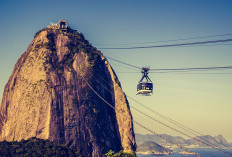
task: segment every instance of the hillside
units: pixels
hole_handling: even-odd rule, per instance
[[[137,153],[139,154],[154,155],[168,155],[172,153],[173,153],[173,151],[158,144],[154,142],[150,141],[145,141],[147,142],[143,142],[143,143],[138,145],[137,149]]]
[[[103,54],[90,44],[83,35],[75,30],[71,29],[66,21],[60,20],[57,24],[53,24],[37,32],[27,49],[18,60],[4,90],[0,111],[0,141],[17,141],[34,137],[44,139],[48,139],[53,142],[67,145],[85,156],[101,156],[111,150],[118,152],[123,149],[124,152],[133,154],[136,148],[132,117],[127,99],[122,89],[119,81],[114,71]],[[111,106],[106,103],[107,101]]]
[[[137,143],[140,144],[146,141],[151,141],[164,145],[168,145],[169,143],[165,140],[164,139],[159,137],[159,136],[149,134],[143,135],[145,134],[136,134],[136,137],[135,135]],[[176,137],[165,134],[161,134],[161,136],[171,140],[172,141],[177,144],[186,144],[188,141],[187,142],[184,138],[175,136]]]
[[[199,145],[201,147],[207,147],[207,145],[205,144],[203,144],[193,139],[203,139],[208,142],[214,144],[215,146],[224,147],[231,147],[231,146],[222,135],[220,135],[213,137],[209,135],[204,135],[206,136],[199,136],[192,139],[186,140],[190,143],[194,145]]]

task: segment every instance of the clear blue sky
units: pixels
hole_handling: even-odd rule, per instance
[[[232,13],[232,0],[179,0],[129,0],[125,1],[121,0],[113,1],[106,0],[90,1],[77,0],[69,1],[48,1],[42,0],[38,1],[24,0],[19,1],[7,0],[0,0],[0,78],[0,99],[2,96],[3,90],[16,62],[32,40],[35,33],[52,22],[55,23],[60,19],[68,20],[69,24],[72,28],[82,32],[89,41],[98,48],[103,47],[135,46],[133,45],[119,45],[123,44],[148,42],[213,35],[231,33],[232,23],[231,17]],[[210,74],[149,74],[155,85],[155,91],[152,97],[146,97],[136,96],[136,86],[142,74],[124,73],[119,72],[130,72],[134,70],[109,60],[116,72],[122,84],[123,90],[130,96],[148,105],[159,112],[168,116],[204,134],[209,134],[213,135],[221,134],[225,136],[228,140],[232,142],[232,74],[222,74],[218,75]],[[225,45],[218,44],[206,46],[196,46],[163,48],[132,50],[102,50],[104,55],[127,62],[134,65],[141,66],[149,66],[152,68],[181,68],[192,67],[225,66],[232,65],[232,42]],[[132,110],[134,119],[141,122],[155,130],[159,133],[164,133],[178,135],[157,124],[152,125],[151,121],[147,120],[142,116]],[[135,126],[136,133],[147,133],[147,132]],[[131,104],[147,113],[150,112],[131,102]],[[212,38],[208,39],[218,39],[232,38],[232,34],[231,36]],[[232,73],[230,70],[222,72]],[[197,39],[202,41],[207,39]]]

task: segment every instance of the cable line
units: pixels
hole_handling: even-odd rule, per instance
[[[197,133],[198,134],[202,136],[204,136],[198,132],[179,123],[161,114],[156,111],[152,110],[151,108],[147,107],[143,104],[135,100],[129,96],[126,96],[135,102],[148,109],[149,110],[153,111],[153,113],[154,113],[160,117],[161,117],[173,124],[197,137],[195,138],[194,138],[186,133],[183,132],[172,127],[171,127],[164,123],[152,117],[137,109],[131,105],[129,106],[132,108],[141,114],[142,114],[151,119],[159,123],[160,124],[164,125],[164,126],[169,128],[170,129],[188,137],[196,141],[206,145],[217,150],[226,154],[232,156],[232,154],[217,146],[201,137],[198,137]],[[113,93],[106,88],[97,78],[92,75],[95,80],[105,89],[112,95],[114,95],[114,93]],[[102,80],[112,86],[112,85],[107,82],[102,78]],[[223,146],[228,147],[222,144],[215,141],[219,144]],[[98,77],[100,77],[99,74]],[[193,133],[194,132],[196,133]]]
[[[181,71],[183,72],[177,71],[171,71],[169,72],[148,72],[150,73],[154,73],[152,74],[156,73],[157,75],[157,73],[162,74],[162,73],[167,74],[171,73],[178,74],[210,74],[217,75],[226,74],[224,75],[228,74],[232,74],[232,73],[227,72],[229,73],[220,73],[222,72],[218,73],[208,73],[210,72],[205,73],[201,72],[197,73],[189,71]],[[122,73],[131,74],[129,73],[137,74],[142,72],[136,71],[138,72],[134,71],[135,72],[127,71],[120,71],[116,73]]]
[[[216,70],[223,70],[232,69],[232,66],[217,66],[213,67],[204,67],[188,68],[173,68],[157,69],[150,69],[150,71],[173,71],[171,72],[176,71],[180,71],[184,72],[185,70],[185,72],[194,71],[201,71]],[[105,56],[105,57],[117,62],[123,64],[134,68],[139,69],[141,70],[142,68],[131,64],[125,63],[127,62],[120,61],[116,59],[109,57]],[[129,72],[132,73],[137,73],[135,72]],[[161,72],[155,72],[158,73],[163,73]]]
[[[195,136],[198,136],[195,138],[194,138],[186,133],[183,132],[172,127],[152,117],[137,109],[131,105],[129,106],[132,108],[141,114],[142,114],[151,119],[154,121],[158,122],[158,123],[163,125],[168,128],[179,133],[188,137],[196,141],[206,145],[217,150],[226,154],[232,156],[232,154],[228,152],[221,148],[220,148],[206,140],[201,137],[198,137],[199,136],[191,132],[192,131],[199,134],[201,135],[203,135],[198,132],[191,129],[181,124],[179,124],[175,121],[161,114],[156,111],[156,112],[148,107],[146,108],[152,111],[157,115],[160,117],[161,117],[173,124],[181,128],[189,133],[190,133]],[[113,93],[106,88],[97,78],[92,75],[93,78],[106,90],[112,95],[114,96],[114,93]],[[129,96],[126,96],[131,99],[135,102],[142,105],[143,107],[147,107],[146,106],[140,103]],[[107,83],[106,81],[102,79],[103,81]],[[112,85],[108,83],[108,84],[112,86]],[[219,144],[221,143],[216,142]],[[189,130],[187,130],[188,128]],[[191,131],[189,131],[190,129]]]
[[[162,139],[163,139],[172,144],[174,144],[180,148],[187,151],[191,153],[194,153],[195,156],[200,157],[201,157],[201,155],[197,153],[195,153],[191,151],[183,146],[178,144],[175,144],[173,141],[169,140],[166,138],[158,134],[154,131],[148,128],[134,120],[133,119],[133,123],[134,123],[148,131],[153,134],[161,138]]]
[[[200,71],[211,70],[217,70],[232,69],[232,66],[225,66],[221,67],[211,67],[195,68],[186,68],[170,69],[151,69],[152,72],[152,70],[155,71],[159,71],[154,73],[168,73],[166,72],[159,72],[162,71],[168,71],[173,72],[178,71],[182,72],[197,71],[202,70]],[[202,137],[202,134],[182,125],[177,123],[178,122],[173,121],[169,119],[165,118],[165,119],[181,128],[186,131],[196,136],[198,135],[194,134],[197,133],[201,135]],[[121,63],[124,64],[126,63],[121,61],[116,60],[114,60]],[[199,138],[206,142],[209,142],[204,139],[200,137],[197,138]],[[195,132],[195,133],[190,132],[189,130],[190,130],[194,132]],[[163,118],[164,118],[163,116],[159,115],[160,116]],[[131,66],[132,66],[134,65],[128,64]],[[136,73],[138,72],[134,72],[132,73]],[[111,57],[110,59],[112,59]],[[219,142],[218,144],[220,144]],[[224,144],[223,146],[225,146]],[[127,66],[127,63],[126,64]]]
[[[203,138],[202,137],[198,137],[200,134],[200,136],[204,136],[204,135],[184,125],[177,122],[178,121],[173,120],[170,118],[150,108],[140,102],[137,101],[131,97],[127,95],[127,97],[136,103],[150,111],[155,114],[171,123],[184,130],[200,139],[207,143],[216,147],[218,147],[212,143],[211,143]],[[228,148],[228,146],[223,145],[223,144],[216,141],[217,144],[219,144]]]
[[[138,42],[134,43],[114,44],[94,44],[97,45],[128,45],[143,44],[158,43],[166,42],[177,41],[183,41],[188,40],[199,39],[208,38],[217,37],[228,36],[232,35],[232,33],[228,33],[226,34],[211,35],[205,36],[196,37],[182,38],[177,39],[163,40],[159,41],[147,42]]]
[[[187,134],[172,127],[171,127],[168,125],[150,116],[149,115],[142,112],[134,107],[130,105],[131,109],[132,108],[141,114],[153,120],[154,121],[158,122],[160,124],[164,125],[164,126],[169,128],[170,129],[179,133],[186,136],[187,137],[194,139],[196,141],[206,145],[215,149],[219,151],[229,155],[232,156],[232,154],[228,152],[227,152],[224,150],[213,145],[214,144],[209,144],[208,141],[206,142],[200,140],[195,138],[195,139],[190,136]]]
[[[131,67],[136,68],[141,70],[141,67],[140,67],[133,65],[120,61],[116,59],[114,59],[110,57],[104,56],[107,58],[111,59],[112,60],[120,63]]]
[[[137,67],[136,70],[134,67],[130,67],[126,65],[120,64],[119,64],[116,62],[111,62],[111,65],[118,67],[126,68],[127,70],[131,70],[131,72],[138,72],[138,71]],[[141,69],[139,70],[141,71]],[[140,73],[141,73],[142,72],[140,72]]]
[[[231,37],[230,39],[216,40],[207,41],[193,42],[185,43],[173,44],[161,45],[145,46],[128,47],[107,47],[97,48],[100,49],[108,49],[121,50],[134,49],[138,49],[153,48],[158,48],[171,47],[184,46],[195,45],[199,45],[211,43],[211,44],[214,43],[219,43],[230,42],[232,41]]]
[[[206,72],[207,73],[199,72],[199,73],[188,71],[180,71],[182,72],[178,71],[170,71],[168,72],[149,72],[152,73],[156,73],[163,74],[161,73],[166,74],[172,73],[177,74],[211,74],[215,75],[228,74],[232,74],[232,73],[228,73],[230,72],[226,73],[222,73],[220,72],[216,73],[212,73]],[[127,72],[130,73],[136,73],[134,72]],[[126,73],[124,72],[118,72],[121,73]]]
[[[198,135],[202,136],[204,135],[188,127],[184,126],[184,125],[177,122],[165,116],[158,112],[153,110],[145,105],[137,101],[131,97],[127,95],[127,97],[138,104],[142,106],[150,111],[151,111],[160,117],[161,117],[173,124],[190,133],[195,136],[199,136]],[[113,95],[115,95],[105,87],[97,78],[92,75],[93,77],[102,87]],[[216,147],[214,144],[210,143],[206,140],[201,137],[197,137],[204,141]],[[224,145],[216,141],[219,144],[223,146],[228,147]],[[102,79],[104,82],[110,85],[109,83]],[[98,77],[100,77],[99,74]],[[133,109],[133,106],[132,107]]]
[[[180,144],[175,144],[175,143],[169,140],[158,134],[154,131],[150,129],[149,129],[143,125],[138,122],[134,120],[133,121],[133,122],[146,130],[152,133],[153,134],[154,134],[163,139],[173,144],[174,144],[180,148],[186,151],[194,153],[194,152],[191,151],[183,146],[179,145]],[[117,110],[114,106],[109,103],[94,90],[93,88],[83,76],[79,73],[79,74],[81,77],[86,83],[91,90],[104,102],[109,106],[114,109],[114,110],[119,112],[119,110]],[[196,156],[201,157],[199,154],[195,154]]]
[[[172,69],[150,69],[150,71],[186,71],[186,70],[190,71],[194,70],[192,71],[197,70],[217,70],[228,69],[232,69],[232,66],[220,66],[222,67],[218,66],[220,67],[206,67],[192,68],[178,68],[174,69],[176,68]]]
[[[225,75],[232,74],[232,73],[186,73],[172,72],[173,74],[195,74],[193,75],[198,74],[204,74],[202,75],[206,74],[219,75]],[[116,72],[119,73],[124,73],[128,74],[133,73],[133,74],[142,73],[140,72]],[[163,74],[162,73],[166,74],[170,74],[171,72],[149,72],[152,73],[158,73],[161,74],[159,73]]]
[[[160,117],[177,126],[193,135],[208,143],[209,144],[210,144],[216,147],[215,145],[209,142],[203,138],[202,137],[198,137],[199,135],[202,136],[204,135],[188,127],[183,125],[184,124],[181,124],[162,114],[148,107],[140,102],[137,101],[130,96],[127,95],[127,97],[136,103],[150,111],[154,113]],[[100,82],[96,77],[92,75],[93,78],[107,91],[112,95],[114,96],[114,93],[113,93]],[[113,87],[113,86],[106,81],[98,75],[96,74],[99,78],[107,84],[108,84]],[[228,147],[224,145],[216,141],[219,144],[223,146]],[[132,108],[134,107],[130,105]]]

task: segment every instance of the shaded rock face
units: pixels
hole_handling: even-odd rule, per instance
[[[127,99],[113,70],[104,56],[84,39],[83,35],[69,28],[67,32],[57,29],[46,28],[38,32],[26,51],[19,59],[8,82],[5,87],[0,112],[0,140],[17,141],[34,137],[46,139],[72,147],[79,152],[83,156],[101,156],[111,150],[118,151],[122,149],[126,152],[132,153],[135,149],[135,142],[132,118]],[[107,105],[100,97],[101,97],[111,104],[116,110]]]

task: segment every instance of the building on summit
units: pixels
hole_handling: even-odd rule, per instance
[[[65,30],[67,30],[69,28],[68,24],[66,20],[59,20],[57,24],[52,24],[46,28],[58,29]]]

